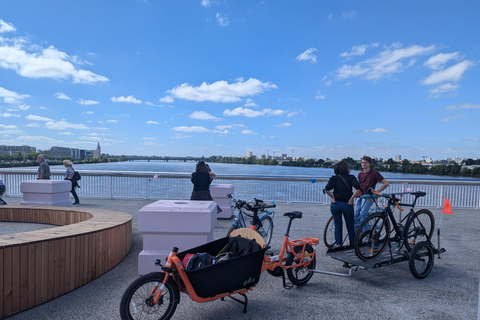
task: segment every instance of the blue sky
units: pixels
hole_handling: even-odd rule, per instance
[[[103,152],[116,155],[243,156],[249,151],[258,156],[286,154],[308,158],[336,159],[348,156],[358,159],[365,154],[386,159],[400,155],[405,159],[468,157],[480,157],[480,35],[480,1],[255,1],[211,0],[179,1],[32,1],[2,0],[0,7],[0,144],[34,146],[42,150],[55,146],[94,150],[99,141]]]

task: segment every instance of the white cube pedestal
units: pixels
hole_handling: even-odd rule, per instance
[[[160,269],[153,264],[154,259],[161,259],[163,265],[165,265],[165,259],[171,251],[173,247],[178,247],[180,252],[206,243],[214,240],[213,231],[217,218],[216,203],[211,201],[169,200],[160,200],[142,208],[138,214],[138,230],[143,236],[143,251],[139,254],[138,265],[138,273],[141,275],[154,271],[160,271]]]
[[[222,212],[218,214],[217,218],[225,219],[229,219],[233,216],[232,201],[231,199],[226,197],[227,194],[234,194],[234,188],[233,184],[210,184],[210,192],[213,199],[222,210]]]
[[[72,186],[71,181],[67,180],[45,180],[30,180],[21,182],[21,191],[23,194],[23,200],[20,205],[33,205],[56,206],[72,207],[72,203],[69,198],[69,193]]]

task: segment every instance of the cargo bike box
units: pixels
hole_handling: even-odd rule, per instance
[[[182,261],[187,254],[203,253],[207,253],[215,257],[224,252],[231,252],[232,257],[226,260],[194,270],[185,270],[192,285],[199,297],[206,298],[213,297],[219,294],[231,292],[245,288],[249,288],[258,283],[260,276],[266,248],[263,248],[253,240],[247,239],[239,236],[237,237],[225,237],[191,249],[181,252],[177,254],[178,258]]]

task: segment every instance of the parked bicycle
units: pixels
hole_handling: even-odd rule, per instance
[[[290,229],[293,220],[302,218],[302,212],[294,211],[283,214],[290,219],[279,255],[270,256],[265,253],[268,247],[222,262],[191,271],[187,271],[181,262],[188,252],[205,252],[217,256],[236,234],[240,234],[244,237],[256,239],[263,241],[253,229],[242,228],[233,231],[231,238],[226,237],[207,244],[178,254],[178,248],[174,247],[167,258],[166,266],[161,266],[160,260],[156,259],[155,264],[162,267],[162,272],[153,272],[138,278],[127,288],[122,297],[120,305],[120,311],[121,319],[169,319],[173,316],[180,299],[180,291],[188,294],[192,300],[201,303],[229,297],[244,305],[243,312],[247,311],[248,300],[245,293],[253,289],[254,285],[258,282],[260,274],[266,270],[273,275],[282,276],[284,288],[291,289],[294,285],[301,286],[307,283],[313,275],[316,263],[316,257],[315,248],[320,239],[308,237],[296,240],[289,240]],[[223,291],[215,292],[210,288],[218,285],[223,287]],[[244,302],[231,296],[236,294],[242,295]],[[287,283],[285,279],[285,270],[289,279],[292,283]],[[232,286],[225,287],[225,282],[232,282]],[[238,279],[238,274],[242,274],[242,278]],[[258,213],[254,210],[254,216]]]
[[[237,210],[237,214],[234,218],[232,225],[228,231],[227,236],[231,235],[231,232],[239,228],[248,228],[249,226],[245,220],[245,216],[252,218],[254,218],[254,211],[257,211],[255,226],[257,232],[262,236],[265,241],[267,246],[270,244],[273,234],[273,230],[274,226],[273,221],[274,215],[274,211],[268,211],[267,208],[276,208],[275,204],[268,205],[261,200],[254,198],[251,203],[243,200],[236,199],[232,194],[227,194],[227,197],[232,199],[234,210]]]
[[[413,211],[418,198],[426,195],[426,192],[410,192],[394,193],[390,194],[374,192],[363,196],[372,199],[378,208],[377,198],[383,197],[387,200],[387,204],[381,212],[371,214],[361,223],[356,233],[354,246],[355,252],[359,258],[365,261],[374,260],[382,254],[387,245],[391,246],[391,242],[398,243],[398,252],[404,249],[408,252],[411,252],[416,243],[423,241],[429,245],[434,232],[434,217],[430,210],[424,209]],[[402,212],[401,206],[407,206],[411,207],[409,213],[397,223],[391,208],[395,206]],[[401,197],[406,195],[411,195],[415,197],[412,203],[400,203]]]

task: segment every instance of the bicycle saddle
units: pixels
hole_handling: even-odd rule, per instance
[[[290,219],[301,218],[302,218],[303,213],[299,211],[294,211],[285,213],[284,212],[284,216],[286,216],[290,218]]]
[[[422,197],[426,195],[426,192],[416,191],[418,192],[412,192],[412,195],[419,197]]]

